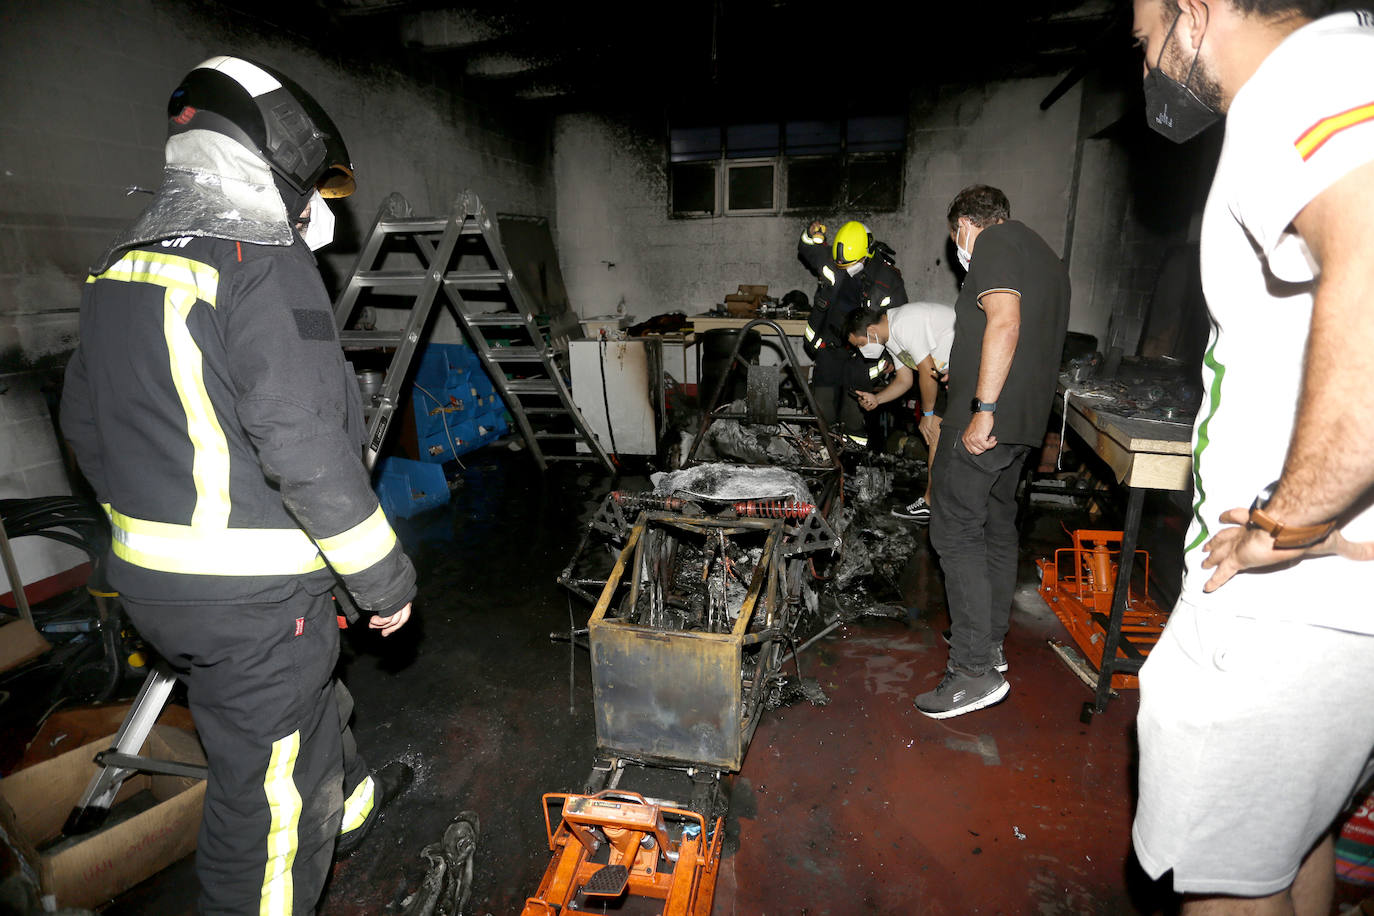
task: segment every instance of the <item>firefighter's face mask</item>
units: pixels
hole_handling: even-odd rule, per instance
[[[312,192],[306,218],[302,221],[301,236],[311,251],[318,251],[333,241],[335,225],[334,215],[323,197],[317,190]]]

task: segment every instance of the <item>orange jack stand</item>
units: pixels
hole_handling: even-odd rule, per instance
[[[1057,549],[1053,560],[1036,560],[1041,572],[1040,594],[1072,636],[1080,649],[1100,672],[1111,611],[1123,536],[1122,531],[1081,529],[1073,532],[1073,547]],[[1144,657],[1158,640],[1168,617],[1146,594],[1139,594],[1131,587],[1123,614],[1117,658]],[[1111,688],[1133,689],[1138,687],[1138,679],[1134,674],[1112,673]],[[1149,554],[1145,551],[1136,551],[1144,562],[1144,582],[1149,583]]]
[[[712,909],[723,834],[723,819],[717,819],[708,837],[704,818],[696,813],[648,802],[637,793],[607,790],[591,795],[549,793],[542,796],[552,858],[535,897],[527,899],[521,916],[556,916],[586,910],[601,912],[601,904],[619,903],[628,897],[663,901],[662,909],[651,910],[664,916],[709,916]],[[551,802],[562,801],[562,818],[555,831],[549,817]],[[683,825],[677,843],[669,834],[668,820]]]

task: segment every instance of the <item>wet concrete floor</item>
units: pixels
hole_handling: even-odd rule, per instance
[[[850,622],[800,655],[804,675],[817,678],[831,702],[819,707],[803,702],[764,713],[741,772],[734,781],[727,844],[714,911],[719,916],[785,914],[1147,914],[1172,912],[1169,896],[1142,876],[1130,853],[1135,693],[1128,690],[1087,726],[1078,717],[1089,690],[1051,651],[1048,640],[1069,638],[1036,593],[1034,559],[1068,543],[1066,510],[1041,508],[1026,520],[1017,608],[1007,646],[1012,692],[998,707],[941,722],[916,713],[911,698],[937,683],[947,658],[939,633],[947,624],[942,587],[922,529],[901,583],[908,618]],[[596,756],[588,656],[549,635],[585,623],[589,610],[554,582],[577,542],[584,513],[609,487],[605,476],[562,466],[543,476],[525,454],[489,448],[472,456],[451,504],[397,525],[421,576],[417,620],[388,641],[361,630],[348,634],[343,673],[356,699],[356,735],[374,767],[399,756],[416,767],[416,785],[387,809],[367,845],[335,868],[320,912],[342,916],[394,912],[423,875],[420,853],[461,809],[474,810],[483,823],[470,913],[517,914],[549,863],[540,794],[581,789]],[[124,895],[106,913],[166,916],[193,912],[195,882],[190,857]],[[1182,539],[1161,522],[1159,537]]]

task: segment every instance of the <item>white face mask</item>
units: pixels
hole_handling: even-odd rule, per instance
[[[302,233],[302,238],[312,251],[317,251],[333,241],[335,225],[334,214],[317,190],[312,192],[310,200],[310,220]]]
[[[871,341],[858,348],[861,354],[867,359],[877,359],[883,355],[885,348],[883,344]]]
[[[864,261],[857,261],[843,269],[852,277],[855,276],[863,270],[864,266]]]
[[[957,257],[962,268],[967,272],[969,270],[971,259],[971,252],[964,247],[959,241],[959,230],[965,228],[961,224],[956,231],[955,241]]]

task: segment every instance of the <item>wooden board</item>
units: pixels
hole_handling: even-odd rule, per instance
[[[1114,415],[1070,394],[1067,401],[1068,424],[1113,470],[1118,481],[1126,486],[1165,490],[1186,490],[1191,483],[1191,427],[1185,424],[1125,417]]]
[[[737,330],[743,328],[752,318],[725,317],[705,315],[690,316],[694,333],[699,334],[709,330],[725,328]],[[793,337],[803,337],[805,333],[806,321],[802,319],[772,319],[780,326],[786,336]],[[771,333],[771,329],[761,324],[754,329],[761,333]]]

